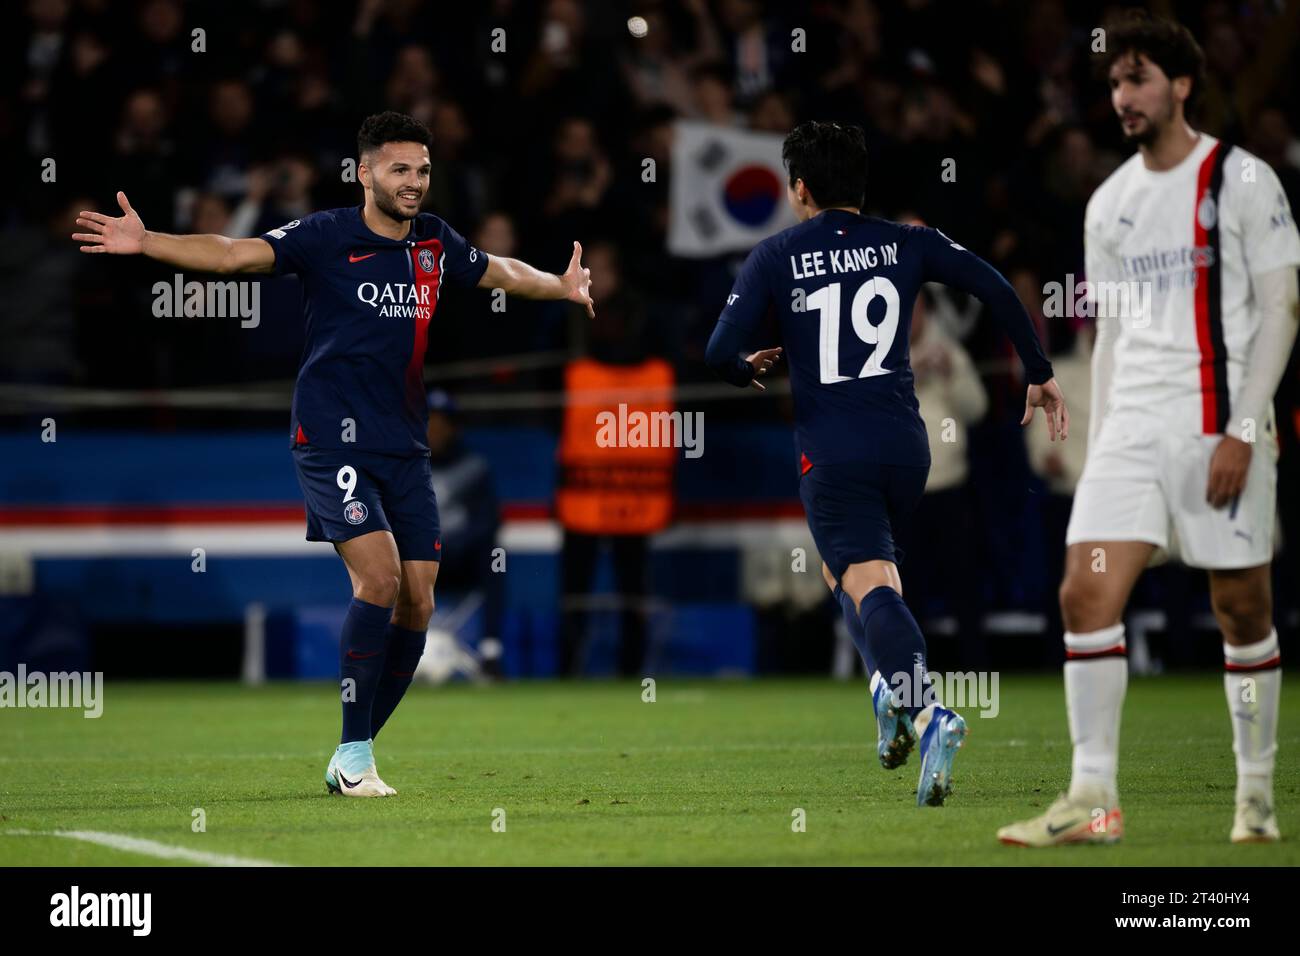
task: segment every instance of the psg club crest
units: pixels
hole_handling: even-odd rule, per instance
[[[359,525],[363,523],[368,517],[368,510],[366,506],[363,502],[354,500],[346,505],[343,513],[345,518],[350,524]]]
[[[430,249],[425,248],[420,250],[417,257],[420,266],[423,271],[427,273],[432,273],[434,269],[434,256]]]

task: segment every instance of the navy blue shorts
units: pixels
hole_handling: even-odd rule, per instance
[[[291,451],[306,504],[307,540],[339,543],[375,531],[389,531],[395,539],[401,561],[437,561],[441,559],[440,524],[428,455],[397,456],[354,450],[339,450],[298,446]]]
[[[894,528],[907,519],[923,495],[929,467],[857,462],[814,466],[800,478],[800,495],[811,531],[820,555],[837,581],[850,565],[871,560],[885,560],[900,564],[904,554],[894,541]]]

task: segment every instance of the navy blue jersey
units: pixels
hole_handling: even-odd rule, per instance
[[[321,211],[263,234],[275,251],[275,274],[297,274],[302,282],[307,337],[293,397],[291,442],[319,447],[400,454],[427,454],[427,414],[422,374],[429,324],[436,310],[443,281],[473,287],[484,273],[489,259],[437,216],[422,213],[413,220],[407,239],[396,240],[377,235],[365,225],[359,206]]]
[[[995,269],[935,229],[905,225],[840,210],[827,210],[760,243],[752,250],[737,279],[706,351],[707,362],[725,379],[737,385],[748,385],[755,371],[743,358],[758,347],[782,346],[790,369],[798,444],[804,465],[868,462],[896,465],[929,465],[926,428],[920,416],[909,361],[909,337],[914,300],[923,283],[933,281],[964,290],[983,300],[1011,338],[1034,385],[1053,377],[1029,317],[1012,288]],[[780,326],[780,342],[756,341],[769,307],[774,307]]]

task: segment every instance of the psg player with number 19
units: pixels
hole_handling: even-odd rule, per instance
[[[350,573],[353,595],[343,626],[340,649],[343,725],[340,743],[325,773],[330,792],[375,798],[397,793],[376,775],[372,742],[407,690],[424,647],[441,553],[438,515],[425,436],[427,415],[422,372],[428,330],[444,283],[500,289],[523,298],[569,300],[594,311],[578,242],[564,275],[543,273],[518,260],[484,255],[436,215],[420,212],[430,176],[429,132],[421,123],[403,114],[387,112],[368,117],[358,135],[358,178],[366,191],[363,205],[318,212],[254,238],[233,240],[217,235],[174,236],[147,231],[122,192],[117,197],[124,215],[115,218],[83,210],[77,223],[89,232],[73,234],[86,253],[142,254],[177,267],[201,272],[298,274],[303,284],[306,342],[293,399],[291,442],[296,469],[306,502],[308,539],[333,543]]]
[[[908,359],[909,329],[914,301],[922,282],[942,282],[979,297],[1010,336],[1025,367],[1029,384],[1023,425],[1031,421],[1034,407],[1044,408],[1051,437],[1066,438],[1069,415],[1026,311],[1009,285],[993,268],[937,230],[903,225],[862,215],[867,159],[862,130],[817,122],[801,124],[785,140],[782,153],[789,172],[789,198],[801,223],[761,242],[747,259],[707,346],[706,360],[726,381],[763,388],[758,380],[784,352],[789,361],[800,456],[800,493],[827,583],[843,609],[844,618],[871,679],[872,702],[878,723],[878,756],[885,769],[900,767],[919,740],[922,755],[917,805],[941,805],[950,791],[953,758],[967,735],[964,719],[938,702],[926,677],[925,640],[902,598],[893,527],[916,506],[924,490],[930,463],[925,425],[920,416]],[[769,306],[776,309],[784,347],[750,351]]]

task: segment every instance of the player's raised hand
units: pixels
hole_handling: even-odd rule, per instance
[[[1226,434],[1216,447],[1211,457],[1206,495],[1206,499],[1215,509],[1224,507],[1241,494],[1245,487],[1252,451],[1251,444]]]
[[[1029,385],[1027,392],[1025,412],[1021,422],[1022,426],[1027,425],[1032,421],[1035,408],[1040,407],[1044,409],[1050,439],[1055,442],[1058,438],[1064,441],[1068,436],[1069,416],[1063,395],[1054,378],[1040,385]]]
[[[142,252],[146,230],[140,218],[130,205],[124,192],[118,191],[117,199],[124,215],[116,218],[92,211],[80,211],[76,224],[91,231],[71,234],[73,239],[81,243],[80,251],[89,253],[138,254]]]
[[[566,291],[565,299],[585,306],[590,317],[594,317],[594,302],[590,295],[590,270],[583,267],[581,262],[582,248],[579,242],[575,241],[573,255],[566,271],[562,277]]]
[[[754,370],[754,377],[750,385],[760,390],[765,390],[765,386],[757,378],[767,373],[774,365],[779,358],[782,351],[782,347],[777,347],[758,351],[748,356],[746,360]]]

